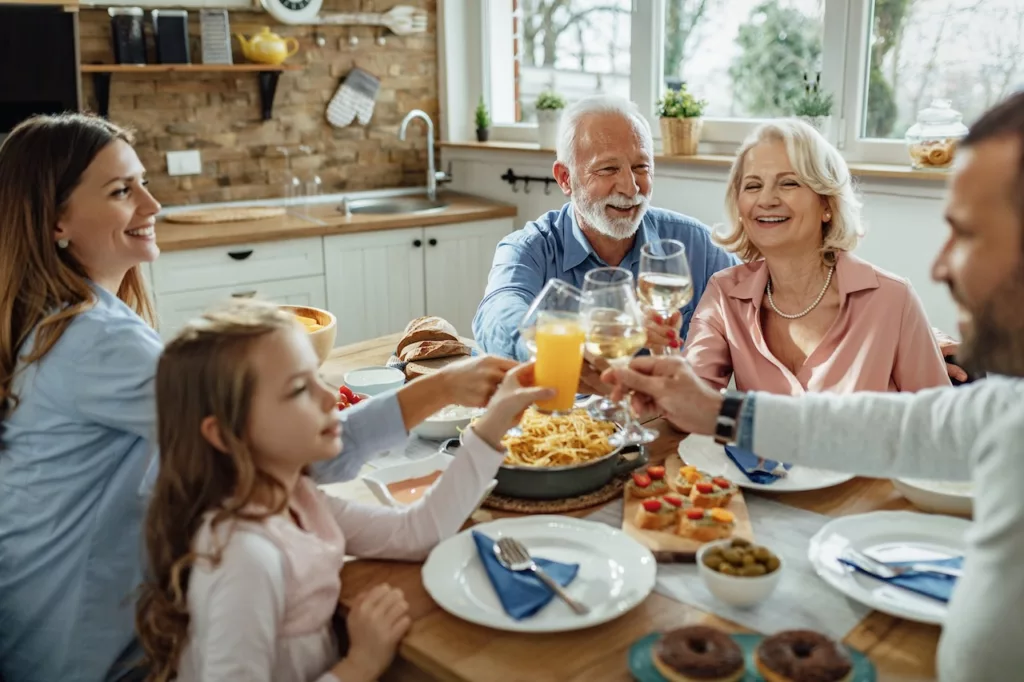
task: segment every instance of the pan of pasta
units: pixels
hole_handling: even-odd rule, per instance
[[[576,409],[564,416],[547,415],[532,408],[524,414],[518,428],[503,436],[502,443],[507,453],[496,477],[497,483],[494,493],[510,497],[541,500],[562,499],[582,495],[603,487],[617,475],[630,471],[646,462],[646,455],[641,448],[614,448],[607,440],[619,427],[611,422],[595,420],[583,409]],[[442,446],[446,451],[460,443],[460,439],[452,439]]]

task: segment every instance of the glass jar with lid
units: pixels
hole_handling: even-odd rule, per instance
[[[949,100],[936,99],[926,108],[918,112],[917,122],[906,132],[906,141],[913,168],[921,170],[940,170],[949,168],[952,164],[958,143],[968,134],[968,127],[962,122],[963,115],[952,108]]]

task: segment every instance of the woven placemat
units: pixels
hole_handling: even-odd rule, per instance
[[[483,507],[500,511],[519,513],[536,514],[561,513],[589,508],[606,503],[621,496],[624,485],[630,476],[626,475],[616,477],[604,486],[594,491],[576,497],[553,500],[532,500],[508,497],[494,494],[489,495],[483,502]]]

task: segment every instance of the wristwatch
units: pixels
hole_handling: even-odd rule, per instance
[[[719,445],[730,445],[735,443],[738,435],[739,417],[746,395],[745,393],[723,389],[721,391],[723,401],[716,422],[714,439]]]

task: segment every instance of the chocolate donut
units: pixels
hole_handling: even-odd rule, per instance
[[[759,672],[767,682],[844,682],[852,678],[852,661],[846,650],[836,642],[823,634],[808,630],[791,630],[781,632],[763,639],[755,652],[755,663]]]
[[[708,626],[690,626],[666,632],[653,646],[653,663],[660,673],[672,682],[735,682],[741,679],[745,673],[744,655],[738,644],[724,632]]]

